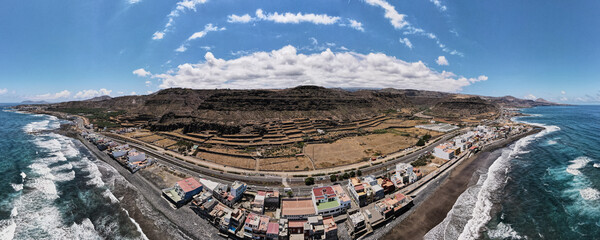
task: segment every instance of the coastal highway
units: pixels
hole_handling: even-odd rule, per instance
[[[162,164],[192,176],[196,176],[218,182],[229,184],[236,180],[249,183],[248,186],[250,190],[271,190],[277,187],[283,193],[284,188],[282,183],[284,179],[293,186],[290,187],[295,195],[309,195],[314,186],[302,186],[304,183],[304,177],[294,177],[275,175],[268,175],[268,173],[236,174],[213,169],[190,163],[160,152],[150,147],[122,139],[117,139],[113,137],[107,137],[115,141],[128,144],[133,147],[148,153],[148,155],[160,160]],[[453,132],[444,135],[433,142],[429,143],[426,147],[404,156],[390,159],[382,163],[361,169],[363,175],[367,175],[371,174],[377,176],[383,175],[390,170],[394,169],[395,164],[400,163],[408,163],[413,161],[418,157],[430,151],[440,143],[446,141],[460,132]],[[314,177],[317,184],[331,184],[328,175]],[[347,182],[343,180],[337,182],[341,184]],[[326,170],[326,172],[330,172],[334,170]],[[292,174],[302,174],[300,173],[289,173]]]

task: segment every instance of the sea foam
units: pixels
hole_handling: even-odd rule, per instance
[[[583,156],[570,161],[571,164],[567,166],[567,167],[566,171],[571,174],[574,175],[580,175],[581,173],[579,169],[584,168],[591,160],[590,158]]]
[[[476,203],[473,208],[471,219],[466,224],[462,232],[459,237],[459,239],[475,239],[479,238],[483,227],[491,220],[491,211],[494,204],[492,201],[492,194],[497,191],[506,184],[506,175],[509,171],[510,165],[510,160],[517,155],[522,153],[522,149],[525,147],[535,139],[542,137],[550,133],[561,130],[558,126],[554,126],[534,123],[528,123],[545,129],[535,135],[530,135],[518,140],[510,151],[504,151],[502,155],[492,164],[488,170],[488,175],[481,188],[478,194]]]
[[[587,188],[579,190],[579,192],[582,198],[585,200],[591,201],[600,200],[600,191],[599,191],[596,189],[590,187],[588,188]]]

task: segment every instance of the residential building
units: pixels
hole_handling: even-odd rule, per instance
[[[412,165],[407,163],[400,163],[396,164],[396,169],[394,175],[392,175],[391,180],[393,184],[397,187],[402,187],[406,185],[410,184],[418,180],[417,174],[415,172]]]
[[[192,178],[188,178],[183,180],[178,181],[172,188],[163,189],[162,191],[165,198],[174,204],[178,207],[183,205],[192,199],[194,195],[199,194],[202,190],[202,186],[199,182]]]
[[[331,216],[327,217],[324,217],[323,219],[324,231],[325,235],[325,239],[329,240],[333,240],[338,239],[338,230],[337,225],[333,217]]]
[[[286,198],[281,201],[282,208],[281,209],[281,217],[293,220],[307,219],[308,217],[316,215],[316,213],[313,202],[312,198]]]

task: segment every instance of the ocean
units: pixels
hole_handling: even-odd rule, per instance
[[[42,130],[58,129],[62,121],[52,116],[19,113],[9,110],[6,105],[0,107],[0,179],[0,239],[147,239],[139,226],[122,206],[120,200],[114,196],[108,183],[104,182],[99,167],[104,171],[111,171],[111,168],[91,155],[80,142],[64,136],[52,133],[35,133]],[[117,177],[117,172],[112,169]]]
[[[486,172],[482,172],[474,182],[458,199],[444,221],[426,234],[425,239],[600,239],[600,106],[558,106],[556,107],[539,107],[521,110],[530,116],[514,118],[517,121],[526,122],[545,128],[542,132],[521,139],[505,149],[500,150],[501,154]]]

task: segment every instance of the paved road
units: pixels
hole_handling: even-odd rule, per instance
[[[217,170],[202,166],[197,165],[171,156],[165,153],[174,154],[165,150],[159,151],[155,148],[133,142],[126,138],[115,134],[111,134],[112,137],[108,137],[118,142],[127,143],[131,146],[145,152],[149,155],[157,159],[163,164],[183,172],[191,176],[196,176],[218,182],[229,184],[236,180],[249,183],[249,190],[268,190],[279,189],[280,192],[284,193],[284,187],[281,180],[285,179],[292,187],[291,188],[295,195],[300,196],[309,195],[313,186],[303,186],[304,182],[304,177],[290,177],[289,174],[300,175],[304,173],[286,173],[276,172],[283,175],[270,175],[272,172],[259,172],[249,171],[245,174],[238,174]],[[400,152],[391,154],[387,157],[373,162],[373,164],[379,163],[379,164],[361,169],[363,175],[367,175],[371,174],[377,176],[383,175],[388,171],[394,169],[395,164],[400,163],[408,163],[413,161],[419,156],[430,151],[440,143],[446,141],[457,134],[456,132],[445,135],[430,143],[426,147],[401,157],[400,156],[406,153]],[[329,175],[315,177],[317,184],[334,184],[329,181]],[[334,169],[318,170],[327,173],[337,171]],[[341,168],[352,169],[352,166],[345,166]],[[345,183],[345,181],[338,181],[338,183]]]

